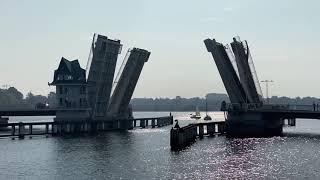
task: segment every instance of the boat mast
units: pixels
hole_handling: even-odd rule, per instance
[[[207,96],[206,98],[206,117],[207,115]]]

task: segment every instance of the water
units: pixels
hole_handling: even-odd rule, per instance
[[[171,152],[169,142],[169,132],[171,127],[165,127],[158,129],[141,129],[124,132],[109,132],[96,135],[84,135],[80,137],[52,137],[46,138],[42,136],[17,140],[6,138],[0,139],[0,179],[131,179],[228,179],[232,178],[243,179],[318,179],[320,173],[320,120],[297,120],[297,127],[288,127],[284,129],[285,137],[239,139],[229,139],[224,136],[203,139],[198,141],[183,151],[177,152]],[[159,116],[167,115],[169,113],[140,112],[135,114],[136,117]],[[173,113],[177,119],[188,119],[190,112]],[[13,121],[32,121],[32,118],[14,118]],[[215,113],[210,116],[221,118],[223,115]],[[187,120],[179,123],[186,124],[193,121]],[[49,120],[40,118],[36,120]]]

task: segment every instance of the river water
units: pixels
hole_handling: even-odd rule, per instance
[[[240,179],[320,179],[320,120],[301,120],[297,119],[296,127],[284,127],[284,137],[265,138],[231,139],[221,136],[206,138],[199,140],[189,147],[179,152],[170,151],[169,133],[171,127],[164,127],[157,129],[137,129],[125,132],[109,132],[92,135],[57,137],[34,136],[31,140],[27,137],[22,140],[7,138],[0,139],[0,179],[89,179],[229,179],[233,178]],[[168,112],[136,112],[134,117],[152,117],[168,115]],[[177,112],[173,114],[175,118],[180,119],[180,124],[186,124],[193,121],[188,120],[189,112]],[[12,121],[30,121],[49,120],[53,117],[22,118],[12,118]],[[219,113],[209,113],[217,120],[224,117]]]

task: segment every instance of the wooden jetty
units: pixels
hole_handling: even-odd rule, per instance
[[[178,150],[182,149],[196,141],[197,137],[201,139],[205,136],[213,136],[217,134],[224,134],[225,132],[225,121],[214,121],[210,122],[202,122],[190,124],[186,126],[178,128],[172,128],[170,134],[170,145],[172,150]]]
[[[58,135],[78,133],[86,133],[102,131],[119,130],[123,129],[123,130],[136,128],[139,127],[143,128],[150,127],[152,128],[165,126],[173,123],[173,116],[167,116],[165,117],[143,118],[130,119],[128,120],[98,121],[64,121],[58,122],[60,121],[52,122],[30,122],[22,123],[24,122],[15,123],[11,123],[0,125],[0,127],[7,129],[7,131],[3,131],[0,133],[0,137],[18,137],[22,139],[26,136],[43,135]]]

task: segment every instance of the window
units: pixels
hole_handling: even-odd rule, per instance
[[[71,75],[67,75],[66,78],[66,80],[73,80],[73,77]]]
[[[86,87],[85,86],[81,86],[80,89],[80,94],[86,94]]]
[[[63,80],[63,75],[59,74],[57,77],[57,80]]]
[[[69,93],[68,92],[68,88],[65,88],[65,94]]]
[[[61,86],[59,86],[59,93],[62,94],[63,94],[63,87]]]
[[[63,102],[63,100],[64,99],[60,98],[59,103],[60,106],[62,106]]]

